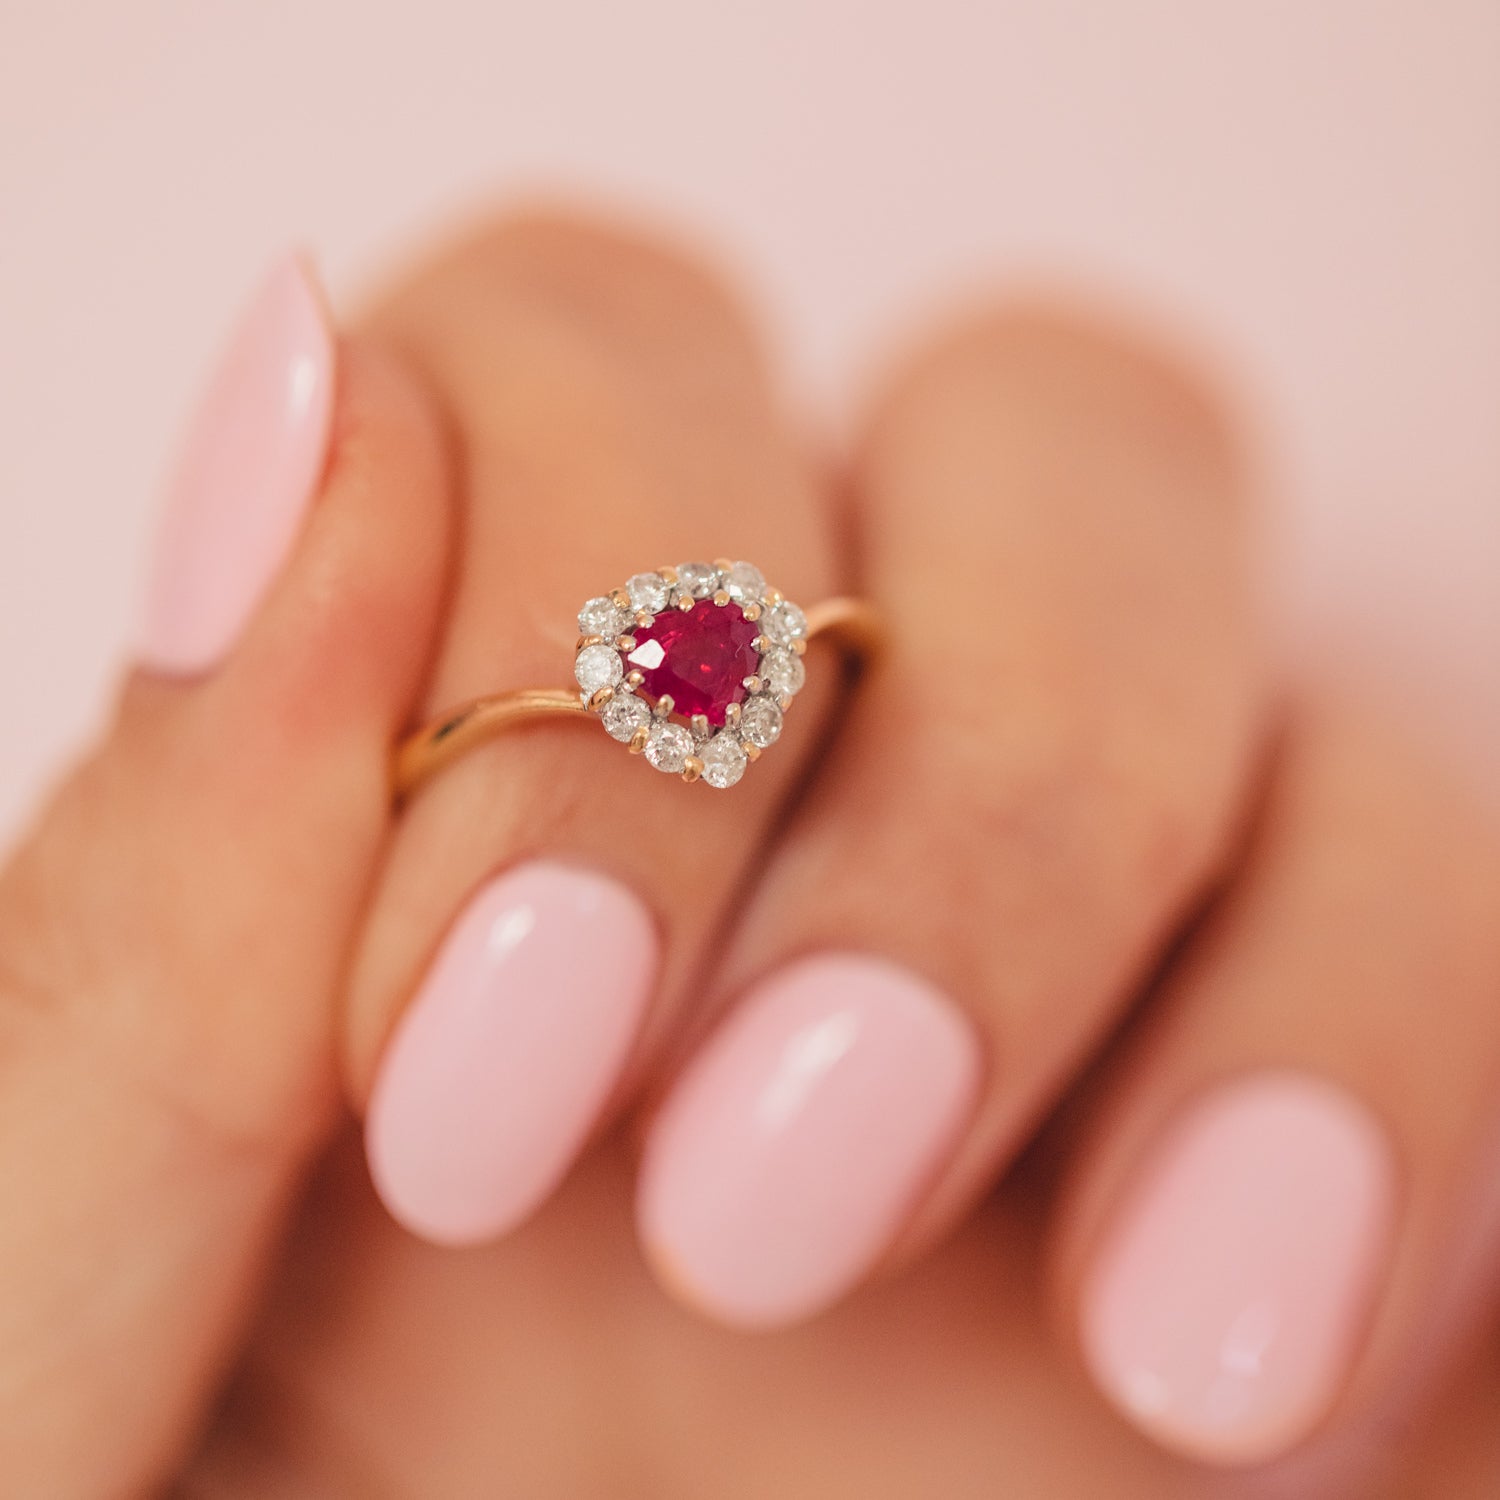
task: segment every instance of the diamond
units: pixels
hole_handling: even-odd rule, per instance
[[[724,576],[724,586],[731,598],[743,602],[758,602],[764,593],[766,585],[764,577],[759,570],[749,563],[741,561],[729,568]]]
[[[782,601],[771,608],[763,617],[763,634],[776,645],[789,646],[792,642],[805,636],[807,628],[806,619],[801,609],[788,601]]]
[[[757,696],[745,704],[740,721],[740,731],[744,739],[758,748],[767,748],[777,740],[782,730],[782,713],[778,705],[769,697]]]
[[[635,645],[626,658],[630,668],[642,672],[642,690],[655,700],[670,695],[675,711],[688,719],[702,713],[714,727],[724,726],[728,706],[745,700],[744,678],[756,672],[759,660],[753,644],[757,634],[756,624],[746,620],[738,604],[717,605],[704,599],[687,610],[669,610],[635,632]]]
[[[777,648],[766,653],[761,662],[760,674],[777,695],[794,695],[801,690],[805,683],[806,673],[802,659],[790,650]]]
[[[669,584],[659,573],[648,572],[632,575],[625,588],[634,610],[657,614],[669,605],[671,589]]]
[[[658,720],[653,723],[644,752],[647,760],[660,771],[671,773],[683,771],[686,757],[694,751],[694,741],[686,727],[663,720]]]
[[[717,569],[702,563],[684,563],[677,568],[677,584],[679,594],[688,595],[695,599],[708,599],[719,587],[720,575]]]
[[[600,596],[588,601],[580,612],[578,618],[579,627],[582,634],[599,636],[606,640],[613,640],[630,624],[628,615],[609,596]]]
[[[641,699],[627,692],[618,692],[605,706],[601,714],[602,721],[607,732],[618,741],[629,742],[639,729],[649,724],[651,719],[650,709]]]
[[[618,684],[625,674],[619,653],[614,647],[600,643],[586,647],[578,653],[575,662],[575,678],[586,693],[592,694],[602,688]]]
[[[725,789],[737,783],[743,775],[747,764],[747,756],[735,735],[726,730],[718,733],[705,745],[700,748],[698,753],[704,765],[703,780],[715,788]]]

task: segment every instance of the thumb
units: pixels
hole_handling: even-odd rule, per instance
[[[449,538],[450,495],[440,425],[400,367],[358,341],[336,342],[307,270],[290,260],[269,277],[235,339],[193,429],[167,522],[139,656],[107,740],[70,779],[0,879],[0,1433],[9,1494],[53,1499],[148,1490],[170,1470],[226,1360],[303,1165],[337,1115],[332,1013],[346,951],[389,824],[388,747],[409,713],[436,628]]]

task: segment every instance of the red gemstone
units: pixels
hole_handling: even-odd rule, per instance
[[[624,654],[627,672],[637,670],[643,674],[643,691],[653,699],[670,695],[676,712],[686,717],[703,714],[713,726],[723,726],[729,706],[745,699],[744,678],[758,671],[758,655],[753,644],[759,632],[755,624],[745,619],[738,603],[717,604],[703,599],[687,611],[671,608],[656,616],[649,626],[634,631],[635,648]]]

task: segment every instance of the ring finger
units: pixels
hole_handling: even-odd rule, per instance
[[[387,1206],[409,1228],[440,1243],[480,1242],[517,1224],[548,1195],[687,997],[709,939],[721,923],[811,745],[816,705],[790,719],[784,741],[731,793],[685,787],[622,754],[591,726],[538,724],[469,752],[411,803],[398,830],[353,972],[346,1054],[352,1092],[368,1108],[367,1141],[373,1176]],[[835,576],[826,513],[781,424],[755,353],[726,297],[696,271],[639,242],[550,219],[513,222],[454,253],[398,292],[374,322],[433,383],[452,417],[467,483],[464,537],[448,629],[429,691],[430,712],[497,690],[567,683],[580,603],[668,560],[747,556],[763,563],[792,597],[811,601],[829,592]]]

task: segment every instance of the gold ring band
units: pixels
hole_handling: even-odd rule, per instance
[[[396,801],[405,801],[439,771],[470,750],[511,729],[543,719],[593,720],[602,704],[599,691],[592,695],[573,688],[524,688],[478,697],[443,714],[401,740],[394,759],[393,784]],[[833,597],[807,609],[804,630],[796,644],[824,638],[837,646],[850,666],[862,665],[878,651],[885,633],[878,613],[870,604],[852,597]],[[594,642],[595,638],[587,635],[579,646]],[[664,574],[673,575],[677,570],[663,569]]]

